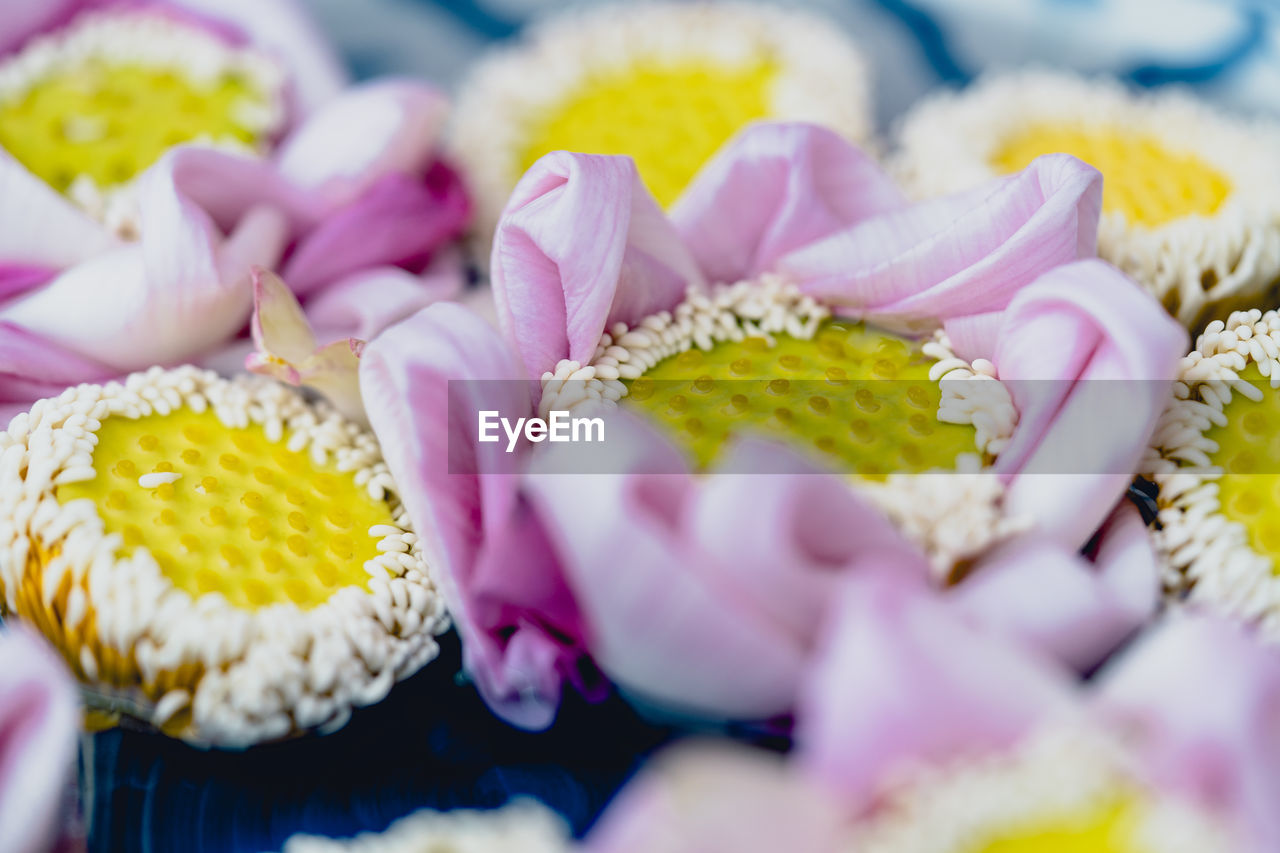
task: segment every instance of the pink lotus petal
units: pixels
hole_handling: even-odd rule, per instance
[[[52,268],[28,264],[12,263],[0,260],[0,302],[19,296],[44,284],[55,276],[57,271]]]
[[[361,271],[334,283],[308,299],[305,309],[318,340],[328,341],[351,337],[368,341],[385,329],[433,303],[453,299],[462,293],[466,280],[466,272],[459,252],[451,246],[439,256],[421,276],[396,267],[380,267]]]
[[[1280,652],[1234,625],[1204,617],[1174,617],[1153,631],[1137,648],[1102,673],[1098,708],[1123,727],[1155,781],[1239,822],[1241,827],[1251,833],[1259,851],[1274,849],[1280,833],[1280,727],[1276,713],[1280,705]]]
[[[685,743],[659,754],[616,797],[583,842],[586,853],[772,853],[829,853],[846,848],[850,828],[847,812],[829,793],[806,780],[778,756],[741,747],[735,748],[716,743]]]
[[[120,244],[103,227],[76,208],[64,197],[30,172],[0,147],[0,257],[7,263],[59,269],[91,258]]]
[[[1186,332],[1146,293],[1108,264],[1094,260],[1065,265],[1045,274],[1011,301],[992,354],[1001,380],[1008,382],[1019,412],[1019,425],[996,465],[1001,473],[1015,474],[1004,502],[1008,512],[1035,518],[1042,531],[1066,547],[1079,548],[1086,542],[1128,485],[1168,398],[1177,366],[1188,345]]]
[[[1021,288],[1054,266],[1094,255],[1101,196],[1101,177],[1095,169],[1063,153],[1040,157],[1021,172],[964,193],[931,200],[861,222],[780,259],[778,269],[799,281],[803,290],[850,315],[867,318],[887,327],[908,332],[934,327],[938,320],[1002,310]]]
[[[820,781],[847,796],[850,803],[870,803],[879,784],[907,763],[944,761],[1009,746],[1048,715],[1070,710],[1072,682],[1059,670],[1029,652],[967,622],[918,579],[882,571],[851,578],[836,599],[825,649],[805,686],[797,716],[796,740],[801,763]]]
[[[342,63],[303,5],[293,0],[168,0],[176,5],[201,13],[213,20],[231,24],[243,32],[254,46],[281,60],[289,77],[292,92],[302,113],[309,113],[339,94],[348,80]]]
[[[624,414],[608,420],[609,444],[629,456],[619,462],[628,473],[578,475],[565,473],[564,450],[553,448],[536,457],[527,488],[550,533],[586,625],[586,640],[598,665],[611,679],[638,696],[674,708],[717,717],[764,718],[789,711],[834,586],[843,574],[889,565],[904,573],[924,576],[924,559],[900,538],[890,524],[835,477],[821,474],[783,446],[757,441],[739,441],[719,472],[704,476],[673,473],[684,466],[674,447],[645,423]]]
[[[1155,614],[1160,589],[1159,568],[1145,525],[1134,507],[1124,500],[1100,535],[1096,563],[1037,534],[1008,543],[982,559],[973,572],[947,594],[952,603],[985,626],[1007,634],[1083,673],[1093,669]]]
[[[469,218],[470,202],[458,177],[449,167],[437,161],[423,177],[393,172],[379,178],[359,197],[332,214],[301,240],[284,267],[283,275],[297,294],[304,295],[346,276],[379,266],[421,267],[441,245],[460,236]]]
[[[176,149],[141,177],[138,187],[142,240],[102,253],[69,269],[45,286],[0,309],[0,319],[122,371],[182,361],[208,350],[238,331],[249,317],[251,266],[272,267],[284,244],[287,225],[275,208],[255,207],[244,210],[234,231],[225,238],[203,209],[187,198],[183,186],[185,176],[207,170],[232,175],[241,168],[257,169],[247,160],[200,149]]]
[[[84,3],[79,0],[6,0],[0,7],[0,56],[15,50],[31,36],[58,26],[71,18]]]
[[[0,849],[13,853],[38,853],[49,849],[60,829],[59,822],[64,819],[65,791],[75,766],[80,702],[64,665],[41,640],[17,627],[9,627],[0,637]]]
[[[368,343],[361,360],[360,378],[366,411],[406,507],[438,573],[446,600],[464,643],[464,664],[493,709],[513,722],[529,728],[546,727],[554,716],[565,659],[578,654],[551,632],[573,635],[575,613],[540,527],[519,498],[515,474],[525,461],[522,453],[506,454],[502,443],[477,442],[478,411],[495,410],[512,419],[533,413],[524,372],[487,323],[459,306],[443,302],[427,308]],[[505,566],[517,572],[507,576],[510,609],[496,599],[492,580]],[[563,616],[565,625],[548,626],[532,621],[521,612],[525,607]]]
[[[409,80],[385,80],[353,87],[312,115],[285,140],[275,156],[280,173],[298,188],[315,194],[329,212],[363,197],[378,180],[389,174],[417,175],[423,173],[434,154],[448,107],[443,95],[425,84]]]
[[[618,321],[632,323],[678,302],[688,285],[702,281],[694,261],[643,184],[629,158],[554,152],[539,159],[519,182],[497,227],[491,265],[493,288],[500,324],[513,341],[530,375],[537,377],[566,357],[584,364],[591,358],[606,326]]]
[[[701,171],[671,211],[671,218],[709,281],[734,282],[772,269],[779,257],[842,230],[873,215],[899,209],[907,204],[903,195],[870,157],[828,129],[806,124],[759,123],[740,131]]]
[[[306,317],[289,287],[276,274],[260,269],[253,269],[252,274],[254,307],[251,324],[251,332],[255,345],[263,356],[288,362],[299,363],[311,356],[317,345]]]
[[[84,357],[10,324],[0,322],[0,424],[6,423],[14,416],[29,409],[32,401],[57,395],[67,387],[82,382],[101,382],[114,377],[118,371]]]

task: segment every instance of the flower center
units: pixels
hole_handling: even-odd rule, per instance
[[[1135,802],[1121,798],[1088,804],[1077,812],[1039,820],[1006,832],[998,831],[979,845],[972,848],[972,853],[1077,853],[1084,850],[1093,853],[1150,853],[1150,848],[1137,842],[1138,826],[1141,820]]]
[[[1156,137],[1128,132],[1121,129],[1095,128],[1072,124],[1045,123],[1032,126],[1005,140],[992,159],[995,167],[1004,172],[1016,172],[1044,153],[1067,152],[1099,169],[1104,175],[1104,211],[1122,214],[1128,222],[1148,226],[1159,226],[1188,215],[1213,215],[1232,190],[1228,179],[1198,156],[1169,150]]]
[[[150,14],[91,15],[63,32],[38,39],[0,65],[0,144],[30,171],[61,192],[77,196],[123,186],[175,145],[196,141],[262,152],[280,123],[279,74],[268,61],[246,50],[230,47],[205,31]],[[92,208],[93,201],[76,198]]]
[[[259,424],[231,430],[212,413],[180,409],[168,415],[104,419],[93,455],[94,478],[58,487],[59,502],[88,498],[94,502],[108,532],[121,534],[126,549],[145,545],[165,576],[177,587],[196,597],[218,591],[231,605],[247,610],[288,602],[307,610],[325,602],[339,587],[367,585],[364,562],[379,555],[369,528],[394,522],[388,504],[372,499],[349,472],[341,472],[331,463],[317,465],[308,453],[289,451],[287,441],[271,442]]]
[[[1211,457],[1212,462],[1225,472],[1219,482],[1219,494],[1223,514],[1246,527],[1251,547],[1272,560],[1273,568],[1280,567],[1280,477],[1277,473],[1280,462],[1280,393],[1270,390],[1256,363],[1251,362],[1238,376],[1264,391],[1261,401],[1252,400],[1236,391],[1224,411],[1227,421],[1226,426],[1214,426],[1205,435],[1220,447]]]
[[[761,336],[715,343],[707,352],[695,347],[659,362],[631,382],[623,404],[642,409],[665,427],[701,468],[709,466],[729,437],[749,431],[792,444],[846,470],[871,477],[954,467],[960,453],[975,454],[974,427],[940,422],[937,415],[942,389],[928,377],[931,360],[922,354],[919,344],[856,323],[826,320],[810,340],[777,333],[773,347]]]
[[[763,58],[741,67],[725,67],[700,61],[638,66],[596,74],[546,112],[545,116],[531,131],[528,144],[519,159],[520,174],[547,151],[566,150],[588,153],[631,155],[647,187],[664,207],[674,202],[699,169],[741,126],[769,114],[770,90],[778,69],[774,62]]]

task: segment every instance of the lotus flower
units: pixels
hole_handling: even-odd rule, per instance
[[[230,128],[241,136],[184,139],[198,144],[157,147],[155,163],[123,161],[118,183],[100,186],[87,174],[71,175],[77,164],[109,162],[99,145],[136,159],[170,112],[145,109],[131,122],[103,123],[121,116],[67,113],[62,126],[88,139],[89,159],[71,142],[40,146],[0,135],[0,404],[11,411],[77,382],[99,380],[149,366],[193,360],[215,351],[244,329],[251,307],[250,269],[256,265],[280,270],[326,335],[370,334],[441,296],[440,282],[420,276],[425,266],[464,225],[470,205],[456,175],[434,155],[445,112],[444,96],[417,81],[387,80],[342,90],[343,74],[305,16],[289,1],[113,3],[79,2],[7,4],[0,16],[0,71],[30,99],[56,84],[78,39],[99,43],[107,58],[99,83],[112,86],[111,51],[184,80],[190,76],[197,118],[249,122]],[[224,110],[207,92],[210,65],[243,89],[254,72],[259,101],[240,100]],[[20,110],[24,101],[0,98],[0,109]],[[124,136],[100,135],[102,127],[125,126]],[[34,51],[53,58],[43,65],[28,59]],[[152,89],[129,93],[144,105]],[[0,126],[26,127],[0,115]]]
[[[37,853],[50,849],[60,830],[67,786],[75,766],[76,736],[79,722],[78,701],[74,687],[61,661],[35,636],[15,627],[0,634],[0,849],[17,853]]]
[[[371,423],[419,530],[431,531],[435,560],[465,646],[466,667],[497,712],[525,726],[545,725],[584,651],[623,689],[664,704],[715,716],[759,718],[787,712],[826,610],[831,583],[874,563],[920,577],[931,570],[924,554],[890,525],[877,507],[837,476],[817,473],[793,449],[740,441],[712,474],[693,473],[666,434],[619,411],[610,446],[627,448],[621,470],[609,475],[574,478],[558,460],[560,445],[507,454],[499,444],[478,443],[476,427],[479,410],[498,410],[511,417],[538,413],[539,394],[579,370],[617,377],[636,361],[608,364],[607,329],[629,340],[653,341],[656,330],[628,338],[617,326],[661,315],[707,283],[782,275],[799,288],[789,304],[830,306],[837,313],[899,330],[945,329],[963,357],[1004,379],[1035,380],[1012,388],[1018,421],[996,461],[1005,512],[1031,528],[1021,536],[1003,536],[975,553],[967,576],[952,588],[963,605],[1082,667],[1092,666],[1148,616],[1155,606],[1158,579],[1138,522],[1121,513],[1091,555],[1096,566],[1076,554],[1109,516],[1130,478],[1166,394],[1186,334],[1137,288],[1093,253],[1099,199],[1098,173],[1068,156],[1041,158],[1024,171],[974,192],[909,206],[867,156],[823,129],[803,125],[754,125],[720,152],[666,217],[638,180],[627,158],[554,153],[537,162],[514,193],[496,237],[492,267],[498,317],[511,345],[496,341],[489,326],[457,306],[433,306],[369,343],[361,363],[361,385]],[[1079,420],[1098,410],[1084,379],[1156,380],[1112,384],[1131,388],[1102,441],[1079,443]],[[1027,578],[1010,568],[1037,556]],[[1068,458],[1087,473],[1066,476]]]
[[[790,761],[740,750],[679,747],[658,760],[616,798],[583,845],[593,853],[727,849],[754,851],[785,847],[809,852],[1010,849],[1206,850],[1258,853],[1275,849],[1280,829],[1273,805],[1280,794],[1280,753],[1270,710],[1280,687],[1280,653],[1224,621],[1186,613],[1159,625],[1086,685],[1046,660],[974,624],[911,579],[880,573],[853,579],[836,595],[840,601],[798,709],[797,748]]]

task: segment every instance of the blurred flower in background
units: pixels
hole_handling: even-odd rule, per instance
[[[52,849],[68,822],[66,790],[75,770],[79,703],[73,684],[61,660],[34,634],[14,626],[0,628],[0,849],[9,853],[43,853]]]
[[[785,5],[820,13],[838,22],[865,52],[872,65],[877,116],[883,127],[923,94],[941,84],[959,85],[986,70],[1022,67],[1029,63],[1106,74],[1143,86],[1184,84],[1208,99],[1236,109],[1280,114],[1280,9],[1267,0],[1108,0],[1104,2],[1063,2],[1059,0],[800,0]],[[580,0],[571,4],[547,0],[366,0],[356,8],[344,0],[306,0],[360,76],[411,71],[452,86],[464,78],[469,63],[493,42],[509,38],[528,23],[571,7],[592,8],[610,0]]]
[[[0,348],[0,403],[11,411],[75,382],[99,380],[156,363],[169,364],[209,355],[246,327],[251,301],[251,266],[279,267],[327,335],[368,334],[461,286],[459,269],[427,265],[449,259],[437,251],[464,228],[470,206],[458,177],[435,156],[446,107],[443,96],[426,84],[402,79],[343,89],[344,74],[307,17],[288,0],[265,3],[16,3],[0,12]]]

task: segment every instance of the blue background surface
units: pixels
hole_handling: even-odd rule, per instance
[[[420,807],[498,806],[517,794],[535,795],[563,813],[577,832],[584,830],[645,754],[674,735],[671,730],[644,722],[617,697],[593,709],[570,697],[554,729],[538,735],[517,732],[491,717],[470,686],[455,679],[460,659],[455,636],[447,636],[441,658],[400,686],[379,706],[359,712],[341,732],[233,753],[197,750],[154,734],[117,729],[85,739],[84,766],[92,851],[276,851],[295,831],[340,835],[385,828],[391,821]],[[1032,62],[1113,73],[1144,85],[1182,82],[1222,104],[1248,111],[1280,112],[1280,9],[1272,3],[1222,0],[815,0],[800,5],[827,13],[856,39],[875,64],[878,117],[885,126],[921,93],[940,84],[961,84],[984,69]],[[491,44],[511,37],[529,20],[568,5],[537,0],[306,0],[359,78],[401,72],[426,77],[452,90],[463,77],[470,62]]]

